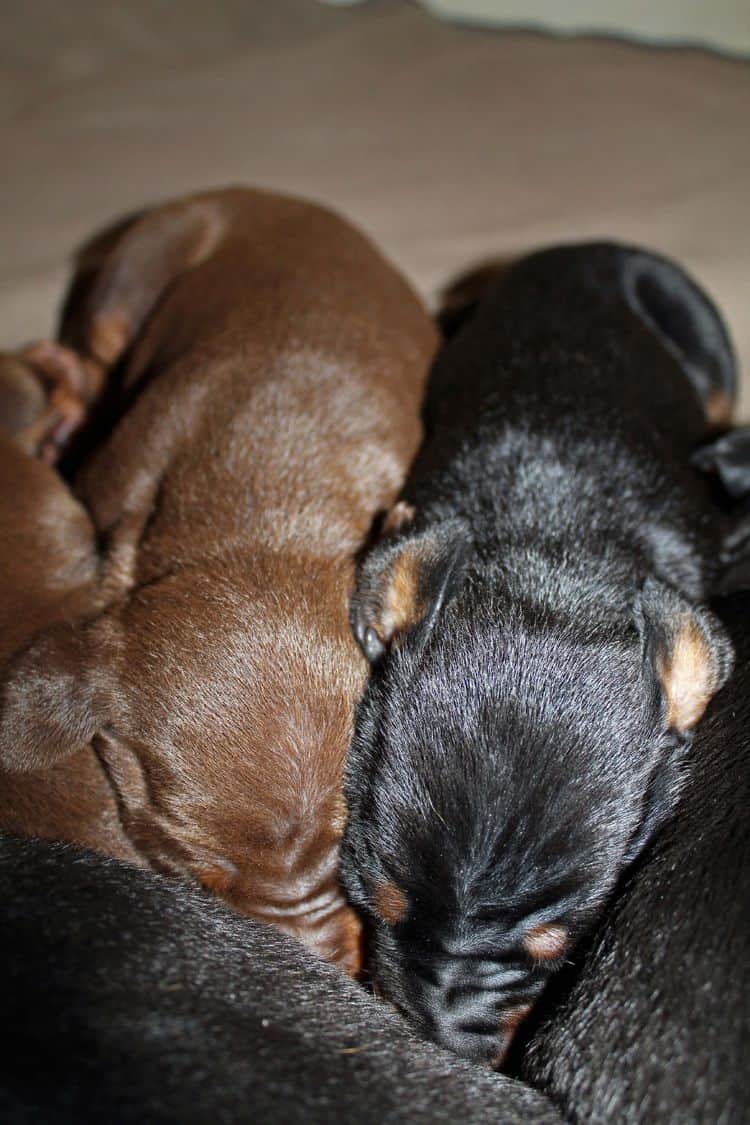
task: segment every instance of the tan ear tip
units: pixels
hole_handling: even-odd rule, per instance
[[[559,924],[539,924],[525,934],[522,943],[527,954],[536,961],[540,962],[553,961],[560,957],[568,947],[570,938],[567,929]]]
[[[381,526],[380,533],[382,537],[385,537],[397,534],[405,527],[412,522],[416,514],[416,508],[404,500],[400,500],[394,505],[386,515]]]
[[[714,695],[722,688],[730,676],[734,662],[734,649],[717,620],[714,625],[712,615],[705,614],[686,618],[679,628],[671,651],[660,663],[659,673],[667,708],[666,721],[669,728],[683,734],[689,734],[701,719]]]

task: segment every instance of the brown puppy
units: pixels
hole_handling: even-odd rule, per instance
[[[277,925],[352,972],[359,967],[359,925],[338,888],[338,855],[345,814],[340,785],[355,701],[364,684],[365,666],[349,633],[347,610],[355,555],[377,511],[391,503],[419,439],[418,409],[423,382],[436,342],[433,326],[410,289],[363,237],[334,215],[307,203],[239,189],[186,199],[138,217],[83,255],[63,320],[61,338],[89,372],[99,369],[117,402],[114,425],[77,472],[74,487],[94,530],[80,566],[91,569],[84,593],[63,625],[47,629],[6,665],[0,721],[0,761],[21,785],[30,772],[57,768],[72,754],[95,759],[106,773],[129,845],[153,869],[197,879],[243,912]],[[66,831],[47,833],[82,840],[73,817]],[[97,846],[114,851],[104,835]]]
[[[26,451],[50,449],[51,435],[62,433],[65,411],[55,406],[56,390],[48,373],[23,354],[0,356],[0,668],[41,630],[85,612],[96,582],[94,530],[89,517],[54,470]],[[64,758],[49,768],[16,775],[0,770],[0,822],[6,830],[32,835],[78,839],[127,861],[139,863],[139,857],[122,830],[113,793],[98,757],[85,749]]]

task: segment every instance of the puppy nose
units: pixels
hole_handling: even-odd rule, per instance
[[[454,986],[433,991],[423,997],[427,1002],[424,1009],[424,1015],[430,1032],[435,1041],[462,1056],[477,1061],[488,1061],[496,1057],[501,1047],[499,1035],[501,1030],[496,996],[475,988],[458,988]]]
[[[432,1031],[434,1040],[454,1053],[477,1062],[489,1062],[495,1059],[501,1050],[502,1045],[499,1035],[498,1019],[493,1010],[483,1009],[456,1012],[445,1008],[432,1015]]]

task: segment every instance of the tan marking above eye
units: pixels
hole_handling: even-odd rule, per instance
[[[373,897],[374,909],[381,919],[389,926],[393,926],[402,920],[408,910],[408,902],[404,892],[393,883],[388,882],[382,884],[376,891]]]
[[[554,961],[564,953],[569,943],[569,933],[562,925],[554,924],[542,924],[535,927],[525,934],[522,940],[522,944],[528,955],[537,961]]]

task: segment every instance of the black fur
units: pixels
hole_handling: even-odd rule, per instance
[[[525,1053],[523,1074],[550,1094],[573,1120],[600,1123],[689,1122],[693,1125],[736,1125],[747,1120],[750,1098],[750,1021],[747,1010],[750,993],[750,617],[750,596],[728,600],[720,609],[737,645],[738,671],[702,723],[686,768],[685,786],[675,815],[615,902],[611,912],[597,930],[572,979],[559,980],[562,997],[553,1015],[546,1011]]]
[[[372,549],[363,561],[352,609],[353,629],[376,664],[358,715],[347,775],[348,819],[342,870],[351,897],[372,919],[374,973],[378,987],[429,1036],[469,1057],[498,1060],[525,1005],[537,998],[560,959],[534,960],[523,946],[523,937],[538,926],[562,926],[569,937],[564,953],[587,931],[619,878],[673,811],[699,707],[675,707],[664,687],[681,637],[698,638],[706,701],[730,674],[732,649],[712,613],[700,607],[717,581],[726,519],[690,457],[709,429],[703,406],[713,392],[732,393],[735,377],[732,353],[719,315],[702,292],[675,265],[638,250],[600,244],[553,249],[523,260],[496,283],[445,347],[433,373],[426,406],[427,438],[403,492],[415,518]],[[413,593],[414,615],[400,623],[383,588],[401,559]],[[383,919],[377,894],[394,883],[405,905],[398,918]]]
[[[402,1122],[483,1125],[489,1118],[513,1124],[558,1125],[562,1121],[547,1099],[520,1083],[482,1071],[414,1037],[408,1025],[331,966],[317,960],[292,938],[235,914],[196,889],[71,847],[0,839],[0,997],[0,1120],[6,1125],[232,1125],[243,1122],[271,1125],[328,1125],[333,1122],[379,1125]]]

